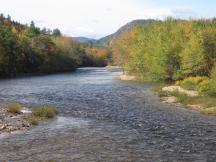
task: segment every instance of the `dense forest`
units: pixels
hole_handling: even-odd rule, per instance
[[[165,21],[150,21],[144,25],[139,26],[125,33],[111,45],[115,63],[128,68],[128,70],[139,75],[145,79],[160,81],[161,80],[178,80],[190,76],[204,75],[209,76],[216,60],[216,20],[199,20],[195,21],[175,20],[170,18]]]
[[[216,80],[216,19],[202,20],[176,20],[172,18],[168,18],[167,20],[163,21],[150,20],[143,25],[139,25],[124,33],[110,44],[113,54],[113,58],[114,64],[120,65],[126,68],[129,73],[135,75],[140,79],[146,81],[171,81],[184,80],[185,78],[203,76],[210,78],[211,86],[207,82],[203,86],[216,90],[216,81],[213,84],[213,77]]]
[[[83,45],[69,37],[62,35],[59,29],[50,30],[45,28],[41,29],[35,26],[34,21],[31,22],[30,26],[21,24],[15,21],[11,20],[10,16],[5,17],[2,13],[0,16],[0,77],[12,76],[16,76],[17,74],[28,73],[49,73],[69,71],[74,70],[80,66],[105,66],[109,57],[110,53],[106,48],[93,48],[86,45]]]

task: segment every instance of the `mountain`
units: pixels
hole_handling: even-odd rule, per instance
[[[80,43],[93,44],[95,46],[109,46],[110,43],[112,43],[112,41],[116,39],[122,34],[125,32],[126,32],[137,26],[146,24],[152,21],[153,21],[155,20],[147,19],[137,19],[139,20],[134,20],[130,22],[123,26],[114,33],[110,35],[104,37],[98,40],[85,37],[72,37],[72,39],[73,39],[80,42]]]
[[[81,43],[88,43],[86,44],[93,43],[94,43],[98,40],[94,39],[93,39],[85,37],[72,37],[72,39],[73,39],[80,42]]]
[[[116,39],[122,34],[125,32],[126,32],[137,26],[146,24],[147,23],[153,20],[148,19],[146,20],[139,19],[141,20],[135,20],[130,22],[123,26],[116,32],[112,34],[102,38],[96,41],[96,44],[99,45],[104,46],[108,46],[112,41]]]

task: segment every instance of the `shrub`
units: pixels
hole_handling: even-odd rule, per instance
[[[216,96],[216,65],[211,72],[210,87],[209,91],[208,92],[209,95],[212,96]]]
[[[194,84],[198,84],[206,80],[208,80],[208,77],[197,76],[195,77],[190,77],[186,79],[189,80],[193,82]]]
[[[32,113],[31,115],[24,116],[24,119],[31,123],[33,125],[38,125],[39,121],[44,121],[42,120],[49,119],[55,117],[57,113],[57,109],[55,107],[47,106],[41,106],[33,108]]]
[[[205,111],[204,112],[208,114],[215,115],[216,115],[216,107],[214,107],[210,108],[205,109]]]
[[[181,85],[183,81],[184,80],[179,80],[174,83],[177,85]]]
[[[32,115],[28,115],[30,116],[25,116],[24,119],[31,123],[33,125],[38,125],[38,122],[40,119]]]
[[[175,96],[176,97],[178,102],[185,104],[189,98],[187,95],[188,94],[177,92],[179,91],[175,91],[170,93],[171,96]]]
[[[206,77],[197,76],[195,77],[191,77],[185,78],[183,81],[175,82],[184,88],[189,90],[193,90],[197,89],[197,86],[201,83],[209,79]]]
[[[195,85],[192,81],[188,80],[184,80],[181,84],[181,88],[182,87],[189,90],[195,90],[196,88],[196,83]]]
[[[7,111],[13,113],[20,113],[22,108],[22,105],[18,103],[9,103],[7,106]]]
[[[55,107],[47,106],[42,106],[34,108],[33,107],[32,114],[32,115],[36,117],[47,118],[52,118],[56,116],[57,114],[57,109]]]
[[[210,80],[206,80],[202,82],[197,86],[198,93],[199,92],[201,94],[207,94],[211,89],[211,84]]]

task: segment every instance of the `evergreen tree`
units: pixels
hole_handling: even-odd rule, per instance
[[[58,37],[56,36],[61,36],[62,35],[60,30],[58,29],[54,29],[52,33],[53,36]]]

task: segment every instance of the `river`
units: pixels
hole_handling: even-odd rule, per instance
[[[0,137],[0,161],[62,161],[85,162],[172,162],[216,162],[216,118],[213,116],[208,116],[185,108],[172,106],[161,102],[157,96],[150,91],[154,85],[122,82],[115,77],[119,74],[119,70],[108,70],[105,68],[80,68],[76,72],[43,76],[35,76],[12,79],[4,79],[0,81],[0,100],[1,104],[13,101],[20,102],[28,107],[42,104],[55,105],[58,109],[60,113],[56,119],[48,123],[40,125],[26,132]]]

